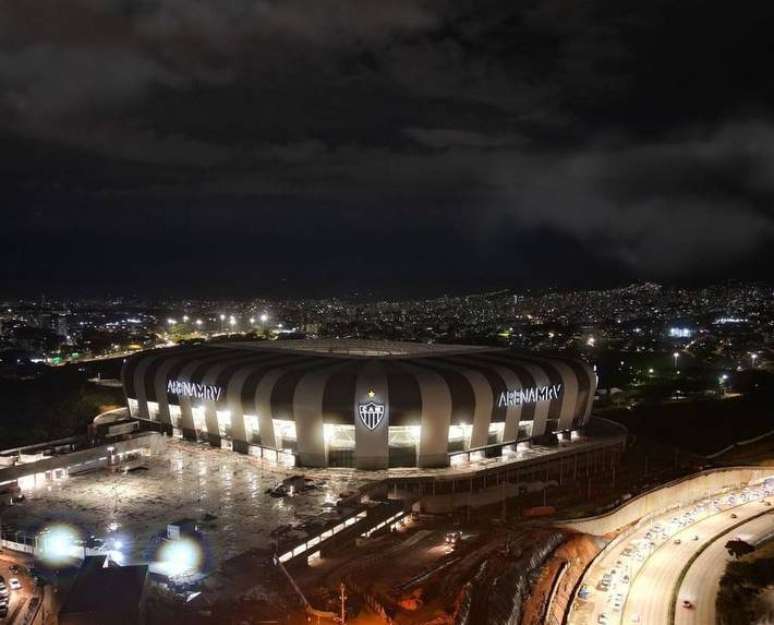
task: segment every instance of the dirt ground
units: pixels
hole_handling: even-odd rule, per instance
[[[570,534],[565,542],[557,548],[544,566],[532,587],[524,608],[521,625],[542,625],[546,623],[561,623],[572,599],[572,592],[588,565],[604,546],[604,541],[585,534]],[[551,605],[547,605],[552,589],[555,593]],[[562,576],[557,580],[558,573]]]

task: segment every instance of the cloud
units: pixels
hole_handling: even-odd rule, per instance
[[[176,76],[151,60],[128,50],[115,48],[102,48],[98,50],[86,48],[65,48],[46,45],[34,45],[11,52],[0,52],[0,83],[3,87],[0,101],[15,119],[32,124],[58,119],[63,116],[74,115],[78,117],[104,114],[107,109],[123,109],[142,96],[154,85],[181,85],[182,81]]]
[[[331,229],[341,233],[368,228],[409,232],[438,223],[485,249],[496,230],[506,233],[502,240],[550,232],[590,254],[603,254],[639,275],[685,275],[710,264],[729,265],[753,255],[771,240],[774,148],[774,125],[769,114],[774,104],[767,80],[770,5],[758,5],[759,14],[708,5],[702,9],[703,29],[695,30],[695,6],[673,0],[634,2],[539,0],[528,4],[499,1],[355,0],[142,0],[87,0],[26,2],[9,0],[0,6],[0,134],[33,144],[30,166],[16,147],[0,155],[25,174],[2,180],[24,198],[27,188],[58,189],[65,184],[100,196],[197,197],[203,204],[246,198],[263,208],[280,196],[302,222],[311,214],[331,211]],[[51,152],[53,165],[37,175],[38,155]],[[75,175],[64,166],[75,155],[84,161]]]
[[[646,144],[597,145],[563,155],[517,156],[504,159],[492,183],[506,192],[500,213],[520,227],[531,229],[548,228],[568,235],[627,264],[640,274],[665,277],[727,264],[750,256],[774,238],[774,187],[763,173],[769,170],[774,144],[774,126],[767,124],[732,123],[708,133],[696,131]]]

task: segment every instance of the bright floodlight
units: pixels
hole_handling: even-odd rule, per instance
[[[202,553],[198,544],[189,538],[181,538],[164,543],[159,552],[159,564],[164,573],[170,577],[189,575],[197,572],[201,564],[202,557]]]
[[[39,536],[39,542],[40,554],[41,559],[50,564],[55,565],[63,564],[76,557],[82,552],[78,544],[79,540],[79,536],[76,530],[69,526],[65,525],[56,525],[44,529]]]

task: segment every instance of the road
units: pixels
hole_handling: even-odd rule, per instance
[[[6,586],[11,578],[18,578],[22,584],[22,588],[18,590],[9,590],[9,609],[7,618],[0,618],[2,625],[11,625],[19,619],[30,598],[33,597],[36,591],[31,579],[22,574],[18,574],[10,572],[10,567],[14,564],[22,564],[22,560],[13,557],[7,554],[3,554],[0,558],[0,575],[5,580]]]
[[[678,603],[685,599],[689,600],[694,604],[694,609],[676,609],[674,625],[701,625],[716,622],[716,600],[721,580],[727,565],[732,559],[725,548],[725,543],[738,537],[752,545],[765,540],[774,533],[774,517],[771,512],[752,520],[728,532],[709,545],[690,566],[680,588],[678,595]]]
[[[764,502],[762,490],[750,488],[716,497],[705,492],[705,499],[683,505],[676,505],[670,510],[631,530],[609,546],[588,569],[568,616],[568,625],[626,625],[640,623],[648,625],[670,625],[671,609],[670,604],[674,590],[691,558],[700,552],[705,544],[712,543],[717,536],[728,531],[735,525],[765,512],[770,524],[774,491],[768,491]],[[677,610],[689,611],[678,604]]]

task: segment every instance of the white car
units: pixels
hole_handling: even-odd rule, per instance
[[[18,578],[10,578],[9,582],[9,586],[11,590],[19,590],[22,588],[22,584]]]

